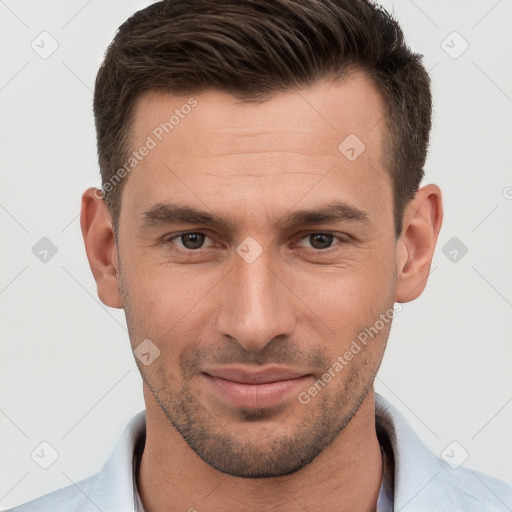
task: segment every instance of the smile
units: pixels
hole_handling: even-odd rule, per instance
[[[242,408],[263,408],[277,406],[293,393],[297,393],[300,388],[304,388],[311,376],[287,369],[273,368],[263,369],[257,372],[231,368],[210,370],[203,374],[213,391],[232,406]]]

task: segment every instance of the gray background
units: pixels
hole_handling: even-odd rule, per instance
[[[0,48],[1,167],[0,224],[2,229],[0,291],[1,321],[0,377],[0,509],[5,509],[79,480],[99,470],[124,424],[143,407],[141,381],[130,350],[123,312],[108,309],[99,302],[84,251],[78,219],[82,190],[99,182],[91,104],[93,81],[104,51],[119,24],[148,1],[28,1],[0,0]],[[511,117],[512,111],[512,3],[508,1],[414,1],[384,2],[401,21],[410,45],[425,56],[426,67],[431,71],[435,104],[434,125],[425,183],[436,182],[444,191],[445,219],[426,292],[396,316],[388,349],[375,387],[404,413],[425,443],[437,454],[448,453],[454,460],[492,475],[512,482],[512,340],[512,229]],[[46,453],[39,464],[50,464],[53,451],[40,442],[50,443],[59,457],[45,470],[30,457],[33,451]],[[58,251],[53,253],[44,237],[48,238]]]

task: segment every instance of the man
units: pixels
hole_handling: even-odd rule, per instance
[[[125,311],[132,348],[143,379],[146,409],[129,423],[100,474],[15,509],[21,511],[120,510],[157,511],[498,511],[512,508],[512,488],[507,484],[466,468],[454,470],[427,450],[400,414],[372,389],[397,307],[418,297],[425,287],[442,219],[441,191],[434,185],[421,186],[431,123],[430,81],[419,56],[408,49],[398,24],[382,9],[362,0],[177,0],[160,2],[137,13],[120,27],[97,76],[94,100],[102,190],[88,189],[83,196],[81,223],[88,257],[102,303]]]

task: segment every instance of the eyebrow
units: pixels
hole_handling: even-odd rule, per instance
[[[163,225],[196,224],[222,228],[233,231],[235,226],[231,220],[223,218],[219,215],[195,208],[183,205],[170,203],[160,203],[141,213],[142,228],[158,227]],[[282,218],[271,223],[277,227],[284,228],[310,224],[333,223],[344,221],[369,223],[369,217],[368,213],[350,204],[340,201],[334,201],[321,207],[309,210],[299,210],[286,213]]]

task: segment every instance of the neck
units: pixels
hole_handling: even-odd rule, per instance
[[[200,459],[172,426],[157,404],[151,400],[152,396],[145,388],[146,410],[146,442],[141,461],[138,482],[138,490],[146,512],[175,511],[195,511],[202,512],[232,510],[243,512],[314,510],[328,510],[364,512],[375,511],[383,472],[381,452],[375,429],[375,414],[374,391],[370,390],[359,409],[348,424],[329,446],[304,468],[290,475],[274,478],[248,479],[235,477],[219,472]]]

